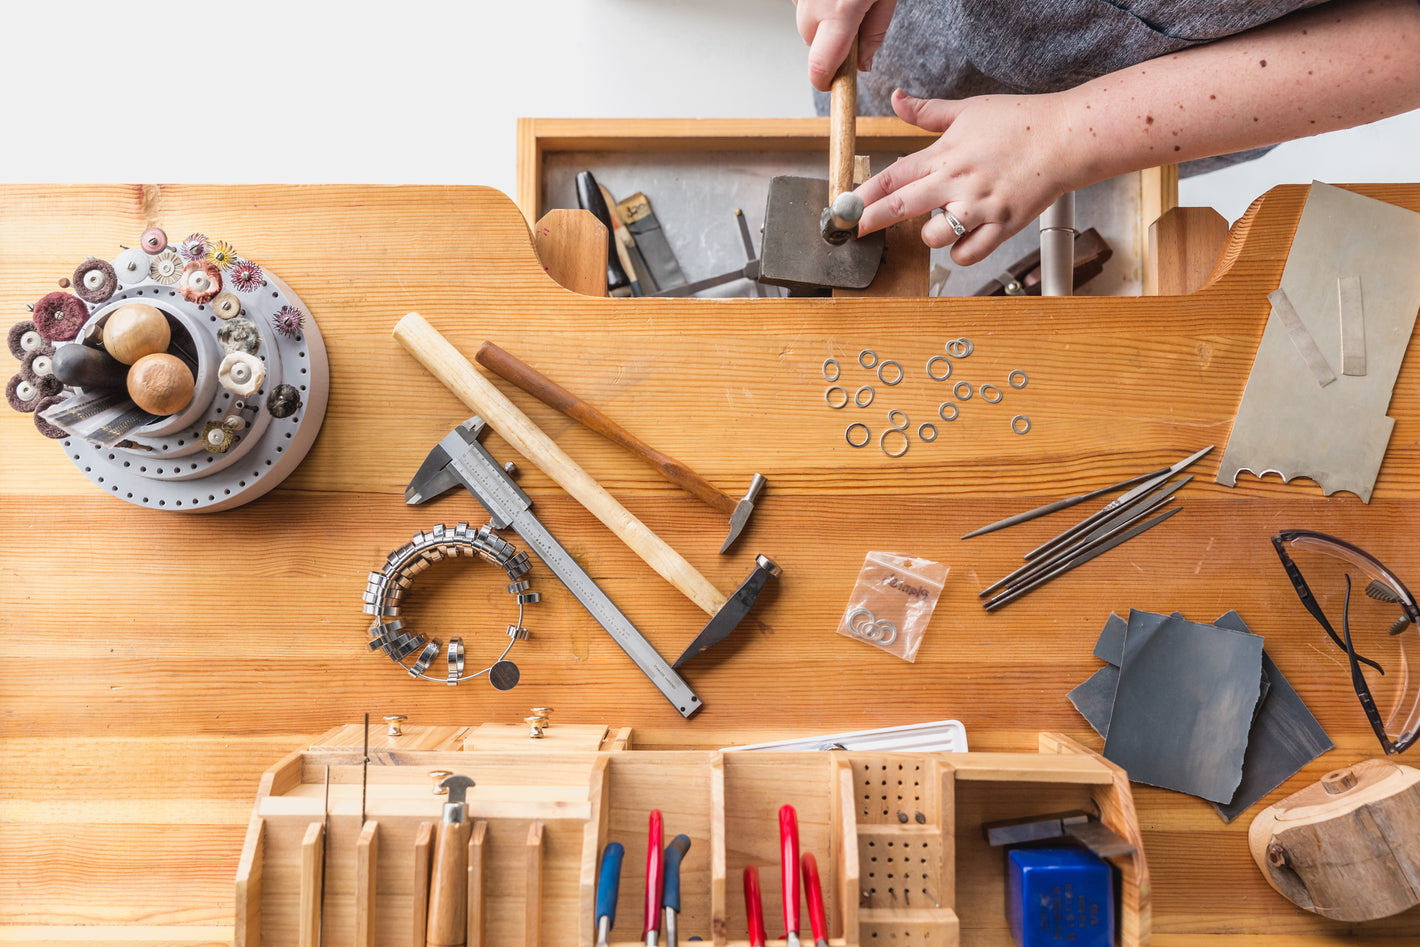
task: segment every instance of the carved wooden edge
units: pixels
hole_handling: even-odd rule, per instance
[[[1151,927],[1150,901],[1151,887],[1137,816],[1127,773],[1123,769],[1071,738],[1061,733],[1041,732],[1038,738],[1038,748],[1041,753],[1066,754],[1084,754],[1094,759],[1113,775],[1110,785],[1093,787],[1091,793],[1103,824],[1132,843],[1136,849],[1134,853],[1109,859],[1121,872],[1121,925],[1117,941],[1120,947],[1148,947]]]

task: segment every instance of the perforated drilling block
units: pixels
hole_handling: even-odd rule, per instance
[[[1007,907],[1011,933],[1020,947],[1049,947],[1054,944],[1074,947],[1112,947],[1114,940],[1114,917],[1112,872],[1109,864],[1087,850],[1070,847],[1018,848],[1007,852]]]

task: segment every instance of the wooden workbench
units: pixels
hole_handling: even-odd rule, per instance
[[[1225,488],[1212,481],[1306,192],[1298,186],[1271,191],[1235,229],[1220,278],[1183,298],[636,301],[581,298],[551,282],[531,251],[526,222],[505,195],[479,188],[14,186],[0,190],[0,302],[13,321],[89,253],[110,258],[148,225],[220,235],[276,273],[305,300],[326,338],[332,379],[326,424],[305,464],[278,490],[237,511],[195,516],[142,509],[104,495],[19,413],[0,412],[0,603],[5,623],[0,678],[0,942],[203,944],[231,939],[234,873],[260,772],[334,725],[402,713],[415,725],[519,722],[534,705],[555,707],[554,721],[633,725],[671,745],[711,729],[754,738],[789,730],[827,732],[956,717],[976,750],[1034,750],[1038,730],[1065,731],[1093,748],[1100,743],[1064,696],[1099,666],[1090,649],[1109,612],[1137,607],[1206,621],[1237,608],[1338,745],[1268,800],[1379,751],[1339,663],[1298,603],[1267,542],[1277,529],[1306,526],[1356,540],[1403,576],[1420,577],[1420,367],[1406,361],[1390,409],[1397,423],[1371,504],[1272,477]],[[418,529],[483,516],[466,495],[406,508],[402,490],[432,446],[470,413],[389,337],[396,320],[416,309],[467,354],[492,338],[734,494],[759,470],[771,484],[733,555],[717,556],[725,521],[611,445],[505,385],[504,390],[608,490],[727,593],[765,553],[785,570],[731,646],[686,668],[706,708],[684,722],[555,580],[535,565],[530,640],[514,649],[523,683],[505,694],[477,681],[453,688],[412,680],[367,648],[360,598],[367,572]],[[1151,878],[1154,944],[1280,944],[1348,929],[1291,907],[1268,887],[1246,852],[1248,814],[1229,825],[1196,798],[1135,785]],[[1025,437],[975,411],[897,460],[844,443],[845,414],[825,407],[820,363],[831,354],[849,367],[865,347],[914,371],[957,336],[973,338],[975,374],[1028,371],[1029,387],[1011,395],[1033,424]],[[956,536],[1004,515],[1159,467],[1216,442],[1182,495],[1183,515],[997,613],[983,613],[975,592],[1018,565],[1021,553],[1075,520],[1068,514],[963,543]],[[664,654],[676,655],[706,619],[537,469],[522,463],[521,482],[542,519]],[[867,550],[897,551],[949,563],[949,580],[914,665],[834,633]],[[479,563],[456,563],[422,583],[408,623],[438,638],[462,633],[472,662],[498,648],[508,616],[503,579]],[[1420,914],[1360,926],[1373,944],[1420,934]],[[1358,187],[1369,195],[1420,210],[1420,185]],[[488,436],[495,457],[516,459],[497,435]]]

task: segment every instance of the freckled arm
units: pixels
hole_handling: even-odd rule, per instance
[[[1243,150],[1364,124],[1420,107],[1420,4],[1412,0],[1361,0],[1325,4],[1236,36],[1155,59],[1096,79],[1062,94],[1070,118],[1072,143],[1081,144],[1086,155],[1076,172],[1083,185],[1141,168]]]

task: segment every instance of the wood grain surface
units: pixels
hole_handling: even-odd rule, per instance
[[[1039,730],[1063,731],[1096,750],[1101,743],[1064,696],[1100,665],[1090,652],[1110,610],[1177,611],[1203,622],[1236,608],[1338,745],[1267,798],[1270,803],[1332,769],[1380,754],[1336,653],[1301,608],[1267,541],[1279,528],[1317,528],[1363,545],[1401,576],[1420,583],[1420,368],[1406,360],[1390,408],[1397,425],[1370,505],[1346,494],[1324,497],[1312,482],[1246,477],[1231,490],[1212,481],[1307,191],[1293,186],[1270,191],[1238,225],[1211,284],[1186,297],[1039,299],[630,300],[580,297],[552,283],[531,249],[528,225],[507,197],[483,188],[113,186],[0,188],[0,301],[13,322],[89,254],[111,259],[151,224],[225,239],[288,283],[307,304],[329,347],[332,393],[324,428],[304,464],[281,487],[246,507],[209,516],[146,510],[104,495],[22,413],[0,413],[0,819],[0,943],[207,944],[231,939],[236,867],[262,771],[333,726],[404,713],[412,724],[520,723],[533,706],[554,707],[553,722],[646,727],[668,742],[710,731],[836,731],[959,718],[975,751],[1034,751]],[[736,496],[757,470],[770,482],[732,555],[717,556],[726,521],[621,450],[503,382],[495,382],[606,489],[728,595],[763,553],[784,571],[734,638],[684,667],[706,708],[684,722],[540,563],[528,576],[543,599],[525,617],[533,637],[513,649],[523,682],[505,694],[478,680],[453,688],[415,680],[368,650],[360,598],[367,573],[419,529],[483,516],[466,494],[406,508],[401,493],[428,451],[469,413],[389,335],[407,311],[418,310],[468,357],[491,339]],[[1227,826],[1204,801],[1139,785],[1133,788],[1152,880],[1153,941],[1164,946],[1323,943],[1350,932],[1397,939],[1420,934],[1420,913],[1349,926],[1299,911],[1270,890],[1247,853],[1249,813]],[[1216,443],[1181,495],[1182,515],[998,612],[983,613],[975,593],[1019,564],[1021,554],[1075,521],[1068,512],[965,542],[955,537],[1004,516],[1162,466]],[[675,656],[705,625],[704,613],[660,578],[540,471],[523,463],[520,482],[543,521],[664,655]],[[835,632],[865,554],[875,549],[938,560],[952,570],[913,665]],[[462,559],[422,574],[403,614],[409,627],[440,639],[462,634],[471,666],[495,658],[511,615],[501,573]],[[1002,404],[971,400],[937,437],[892,460],[876,447],[889,407],[932,421],[945,386],[925,379],[925,361],[958,336],[975,343],[951,378],[1001,386]],[[870,409],[829,409],[821,363],[833,355],[853,388],[869,380],[856,359],[863,348],[905,366],[903,384],[878,388]],[[1420,185],[1357,186],[1357,191],[1420,210]],[[843,428],[861,418],[874,429],[871,448],[848,447]],[[495,432],[484,442],[499,460],[520,460]],[[1013,368],[1030,376],[1019,392],[1004,385]],[[1012,415],[1030,416],[1029,435],[1011,433]]]

